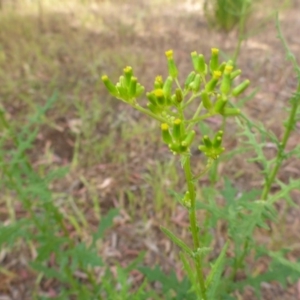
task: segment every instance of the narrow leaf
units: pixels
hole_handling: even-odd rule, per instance
[[[160,226],[160,228],[164,233],[166,235],[177,245],[188,254],[191,256],[193,255],[193,252],[191,248],[187,245],[180,239],[177,237],[170,231],[166,228],[162,226]]]
[[[224,261],[226,256],[226,252],[229,244],[228,245],[228,241],[223,248],[219,256],[216,261],[212,267],[211,271],[206,280],[206,284],[208,291],[208,299],[215,299],[215,295],[224,267]]]
[[[119,212],[117,209],[111,209],[107,214],[106,216],[101,219],[97,232],[93,235],[93,242],[94,244],[97,240],[102,238],[104,234],[105,230],[112,226],[113,222],[113,218],[117,216]]]

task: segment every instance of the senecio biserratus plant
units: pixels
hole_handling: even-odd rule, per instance
[[[145,94],[149,102],[146,107],[142,106],[137,99],[141,97],[145,90],[134,75],[131,67],[126,67],[118,83],[113,84],[107,75],[102,76],[102,80],[110,94],[156,120],[160,123],[162,139],[172,153],[179,156],[186,180],[186,192],[181,197],[179,201],[184,208],[188,210],[191,236],[193,243],[192,248],[170,231],[162,226],[161,230],[181,249],[180,257],[185,271],[191,283],[192,288],[186,293],[186,299],[212,300],[219,299],[235,299],[232,292],[242,289],[247,285],[251,285],[254,289],[257,296],[260,297],[260,285],[262,281],[278,280],[285,283],[290,274],[300,274],[300,266],[293,265],[284,257],[285,253],[271,253],[260,245],[256,244],[253,235],[255,228],[268,228],[266,220],[274,219],[276,212],[273,205],[274,199],[268,201],[267,197],[283,157],[278,156],[266,168],[264,188],[260,200],[256,200],[258,193],[245,193],[238,197],[236,191],[229,182],[225,180],[225,189],[222,193],[227,203],[221,207],[212,199],[211,194],[199,202],[196,198],[196,181],[205,174],[224,151],[222,143],[224,134],[223,130],[217,130],[213,136],[203,135],[200,140],[196,138],[195,126],[209,118],[218,115],[223,118],[241,116],[235,119],[244,130],[243,134],[247,136],[250,144],[259,152],[261,148],[257,150],[257,141],[253,137],[252,128],[256,128],[262,134],[263,130],[251,123],[230,100],[242,94],[250,84],[250,80],[245,80],[235,86],[234,80],[241,74],[241,70],[235,69],[232,61],[219,63],[219,49],[212,48],[209,63],[206,63],[204,56],[192,51],[191,56],[194,70],[189,73],[183,85],[178,82],[178,70],[175,63],[172,50],[166,51],[169,76],[165,80],[160,76],[155,77],[153,90]],[[212,240],[211,231],[221,219],[227,223],[227,240],[215,261],[208,260]],[[245,258],[255,251],[255,258],[268,255],[274,262],[265,276],[256,273],[245,265]],[[206,159],[206,166],[200,174],[193,174],[191,163],[191,148],[193,143],[198,143],[198,148],[204,155]],[[197,220],[196,210],[201,209],[206,212],[207,219],[201,222]],[[197,107],[192,114],[187,112],[192,103]],[[239,272],[243,272],[245,280],[238,279]],[[281,154],[282,156],[282,143],[278,142]],[[277,274],[284,274],[282,278]],[[241,120],[246,120],[243,125]],[[287,124],[291,123],[289,118]]]
[[[194,245],[192,249],[167,229],[162,227],[163,232],[185,252],[194,262],[196,274],[196,279],[185,255],[181,256],[186,270],[190,274],[191,280],[200,299],[208,299],[207,292],[211,290],[210,286],[214,284],[215,276],[221,271],[214,267],[211,274],[205,279],[203,267],[203,251],[199,234],[199,228],[196,217],[196,198],[195,187],[196,179],[200,178],[201,174],[195,176],[192,172],[190,159],[191,153],[191,146],[195,139],[196,133],[193,127],[200,122],[215,115],[226,117],[236,116],[240,113],[239,109],[234,108],[229,105],[229,98],[239,96],[249,85],[250,81],[246,80],[233,89],[233,82],[236,77],[241,74],[241,70],[234,70],[233,62],[219,63],[219,49],[213,48],[209,65],[206,64],[204,56],[195,52],[191,53],[194,69],[187,77],[183,87],[178,82],[178,70],[174,61],[172,49],[166,52],[169,75],[164,82],[160,75],[155,78],[153,91],[146,94],[148,101],[147,108],[141,107],[137,100],[144,92],[144,87],[137,80],[131,67],[126,67],[118,83],[114,85],[105,74],[102,78],[103,83],[112,95],[160,122],[162,138],[172,153],[180,156],[185,175],[187,190],[180,203],[189,211],[190,227]],[[206,135],[202,136],[202,143],[197,147],[207,158],[207,169],[225,149],[222,145],[223,131],[218,130],[212,138]],[[191,118],[186,117],[185,112],[194,101],[198,101],[198,106]],[[218,261],[222,261],[228,246],[226,243]],[[174,92],[172,87],[175,82],[176,88]]]

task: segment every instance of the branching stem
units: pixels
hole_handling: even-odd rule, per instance
[[[297,111],[300,103],[300,99],[299,95],[300,91],[300,85],[299,83],[296,94],[295,99],[293,99],[292,107],[286,126],[284,134],[277,153],[275,166],[273,168],[270,175],[266,180],[264,186],[261,196],[262,201],[263,200],[267,200],[270,190],[278,172],[281,166],[284,159],[285,150],[287,143],[287,142],[294,127]]]

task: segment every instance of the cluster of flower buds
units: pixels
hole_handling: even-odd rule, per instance
[[[160,121],[163,141],[167,144],[173,153],[180,154],[188,152],[196,132],[190,129],[190,125],[201,116],[201,107],[207,111],[206,118],[218,114],[224,117],[235,116],[240,113],[239,109],[230,106],[229,103],[230,98],[239,96],[249,86],[250,81],[246,80],[233,88],[233,82],[237,76],[241,75],[241,70],[234,70],[233,61],[219,63],[219,50],[216,48],[212,48],[210,60],[206,63],[204,56],[194,51],[191,55],[194,70],[187,77],[183,87],[180,87],[178,80],[178,71],[173,56],[173,50],[165,51],[168,67],[168,76],[164,81],[160,75],[155,78],[153,90],[147,93],[147,112],[144,108],[144,112]],[[126,67],[118,82],[114,85],[106,75],[102,76],[102,81],[110,93],[114,96],[132,105],[136,105],[136,98],[142,95],[144,91],[144,87],[137,82],[137,78],[133,76],[133,72],[131,67]],[[219,130],[212,142],[207,135],[203,137],[203,141],[204,145],[199,146],[199,150],[203,152],[209,158],[216,159],[225,149],[221,146],[223,132]],[[192,120],[185,120],[183,112],[186,107],[196,98],[200,99],[199,108],[194,115]],[[185,98],[190,92],[192,94],[188,101]],[[177,88],[173,89],[173,83],[176,83]]]
[[[201,145],[197,148],[205,154],[205,156],[213,159],[217,159],[219,156],[225,149],[226,148],[222,147],[222,143],[223,131],[218,131],[212,141],[207,135],[204,135],[203,140],[202,138],[203,144],[204,145]]]
[[[185,82],[185,91],[191,91],[196,94],[199,90],[204,108],[212,114],[220,114],[226,117],[238,115],[240,113],[239,109],[228,107],[228,101],[231,96],[235,97],[241,94],[249,85],[251,81],[246,80],[233,89],[232,84],[234,79],[241,74],[241,70],[237,70],[233,71],[233,62],[231,61],[219,63],[219,51],[217,48],[213,48],[211,52],[211,58],[208,65],[206,63],[203,55],[193,51],[191,54],[194,70],[188,76]],[[210,75],[210,80],[205,80],[208,74]]]
[[[136,97],[137,98],[143,94],[145,89],[144,88],[139,82],[138,84],[137,78],[133,76],[133,71],[131,67],[127,66],[128,67],[125,67],[123,71],[123,75],[120,76],[119,81],[119,82],[114,85],[110,80],[107,75],[103,75],[101,79],[108,90],[113,96],[119,99],[132,104],[136,101]]]
[[[147,107],[152,113],[160,115],[167,117],[169,116],[168,111],[171,106],[178,107],[183,100],[183,97],[181,89],[177,88],[173,94],[172,90],[172,86],[174,81],[178,75],[178,70],[174,61],[173,54],[173,50],[169,50],[165,52],[167,58],[169,75],[164,82],[162,78],[160,75],[155,78],[153,91],[146,94],[148,101]]]
[[[172,90],[173,78],[170,76],[168,76],[164,83],[161,76],[157,76],[155,79],[154,84],[154,90],[146,94],[148,101],[147,108],[155,114],[161,114],[165,111],[168,110],[173,103],[171,94]]]
[[[164,142],[168,145],[170,150],[175,154],[183,153],[187,151],[192,143],[195,136],[195,132],[196,131],[192,130],[186,133],[181,119],[176,119],[172,122],[172,126],[170,129],[170,126],[166,123],[161,124],[162,137]]]

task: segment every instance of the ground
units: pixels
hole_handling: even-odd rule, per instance
[[[125,266],[143,250],[147,251],[145,263],[149,265],[160,264],[165,271],[175,269],[178,277],[182,277],[182,270],[177,258],[178,249],[162,235],[158,227],[165,224],[186,239],[188,235],[188,224],[186,212],[179,207],[168,193],[168,189],[182,190],[183,182],[179,163],[167,150],[160,140],[159,125],[109,96],[99,81],[102,74],[106,73],[115,81],[126,65],[132,66],[137,77],[149,90],[156,75],[166,75],[165,50],[173,49],[182,80],[191,70],[190,53],[195,50],[208,56],[212,47],[219,47],[225,57],[233,54],[237,43],[237,29],[228,34],[209,27],[204,16],[200,1],[147,1],[143,0],[90,2],[81,5],[74,1],[59,3],[54,7],[48,7],[47,2],[39,9],[17,4],[11,7],[8,0],[1,11],[0,30],[1,100],[9,115],[10,120],[20,127],[26,120],[26,113],[31,111],[36,103],[42,104],[57,89],[59,93],[59,102],[47,115],[47,120],[42,127],[30,156],[35,167],[45,164],[51,169],[51,165],[70,166],[71,170],[67,177],[51,186],[55,195],[63,192],[69,194],[76,204],[83,212],[88,225],[87,230],[92,230],[99,219],[98,206],[103,214],[113,207],[121,208],[121,213],[103,244],[102,254],[111,265],[116,260]],[[274,0],[256,4],[254,13],[247,24],[247,32],[252,33],[242,45],[238,65],[243,71],[243,77],[251,80],[251,89],[259,88],[254,98],[246,103],[244,111],[252,118],[263,123],[278,136],[282,135],[281,121],[286,117],[285,108],[298,83],[291,64],[287,62],[282,44],[278,41],[273,14]],[[0,273],[0,300],[29,299],[35,277],[25,265],[31,254],[24,252],[21,247],[12,254],[3,249],[0,253],[1,264],[12,273]],[[246,190],[263,185],[258,166],[249,163],[240,155],[229,161],[223,161],[219,166],[220,175],[230,177],[239,190]],[[285,216],[287,225],[283,228],[276,224],[272,229],[279,231],[276,243],[271,243],[266,235],[259,233],[257,238],[273,247],[288,246],[294,249],[292,259],[299,258],[299,208],[294,208]],[[291,49],[299,62],[300,2],[294,1],[281,8],[279,16],[284,35]],[[300,283],[285,289],[275,284],[263,284],[263,299],[300,300]],[[281,180],[286,182],[291,178],[300,178],[300,162],[288,161],[280,173]],[[233,135],[225,142],[228,151],[237,146],[234,136],[235,128],[231,122],[227,131]],[[6,203],[3,198],[0,203],[0,219],[6,223],[10,218]],[[288,145],[290,149],[299,142],[300,123]],[[46,292],[55,296],[55,288],[49,280],[40,287]],[[245,300],[255,299],[250,287],[238,298]],[[21,216],[25,212],[14,202],[16,217]],[[140,273],[133,273],[133,279],[138,283],[143,279]],[[292,194],[295,202],[300,203],[299,189]],[[195,156],[195,167],[201,169],[200,158]],[[71,204],[65,209],[73,214]],[[284,204],[278,206],[278,211],[284,210]],[[205,177],[199,184],[207,184]],[[212,121],[218,125],[218,119]]]

